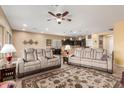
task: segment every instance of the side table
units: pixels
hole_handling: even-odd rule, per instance
[[[124,72],[122,72],[122,76],[121,83],[124,87]]]
[[[0,81],[2,82],[7,80],[16,79],[16,64],[12,64],[10,65],[6,65],[1,68],[0,69]]]
[[[63,57],[63,61],[64,65],[66,62],[68,65],[68,57]]]

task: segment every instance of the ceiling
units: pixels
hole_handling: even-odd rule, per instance
[[[4,6],[2,6],[2,8],[12,28],[13,29],[18,30],[35,32],[42,33],[59,35],[76,36],[94,33],[99,32],[109,31],[110,28],[113,28],[114,24],[119,21],[124,20],[124,6],[104,5],[81,5],[66,5],[64,6],[46,5],[6,5]],[[48,21],[46,20],[49,18],[55,18],[49,14],[48,15],[48,11],[52,11],[53,13],[69,11],[69,14],[65,17],[70,18],[73,20],[70,22],[66,21],[62,21],[62,24],[57,24],[56,20]]]

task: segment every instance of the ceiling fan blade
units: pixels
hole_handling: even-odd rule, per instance
[[[65,20],[65,18],[62,18],[62,20]]]
[[[68,21],[72,21],[72,19],[67,19]]]
[[[51,21],[53,19],[47,19],[47,21]]]
[[[57,16],[53,13],[48,11],[48,13],[55,17]]]
[[[62,15],[63,18],[65,16],[70,13],[67,11],[65,11]]]

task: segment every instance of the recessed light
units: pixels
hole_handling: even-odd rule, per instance
[[[79,41],[80,40],[83,38],[79,37]]]
[[[27,27],[27,24],[23,24],[24,27]]]
[[[22,30],[24,31],[26,29],[23,28]]]
[[[72,38],[69,39],[72,40]]]

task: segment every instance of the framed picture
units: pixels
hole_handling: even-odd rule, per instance
[[[92,37],[92,35],[88,35],[88,39],[91,39]]]
[[[51,46],[52,44],[52,40],[50,39],[46,39],[46,46]]]

